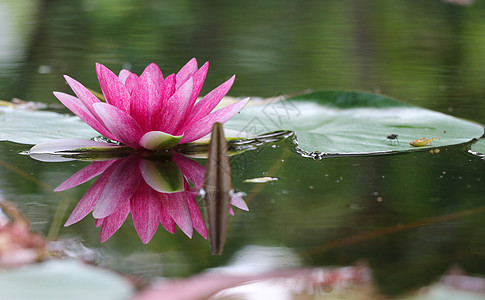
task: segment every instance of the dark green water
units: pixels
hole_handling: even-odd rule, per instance
[[[380,92],[412,104],[485,123],[485,3],[478,2],[466,8],[437,1],[227,1],[126,1],[58,1],[4,2],[2,9],[10,12],[3,22],[10,25],[0,63],[0,98],[7,100],[14,97],[26,100],[54,103],[53,90],[70,92],[62,77],[66,73],[88,86],[97,87],[93,62],[101,62],[115,70],[128,66],[138,74],[149,62],[157,62],[165,73],[175,72],[191,57],[211,63],[203,94],[234,73],[238,76],[230,95],[271,96],[308,89],[360,89]],[[186,276],[229,263],[239,251],[251,245],[256,258],[268,254],[263,249],[283,249],[278,261],[280,265],[328,266],[353,264],[359,260],[367,260],[379,291],[388,294],[401,294],[434,282],[452,265],[461,265],[468,273],[485,275],[485,161],[467,153],[467,146],[451,147],[436,154],[421,152],[386,156],[329,158],[317,161],[299,156],[290,141],[281,141],[232,158],[234,187],[247,193],[249,212],[236,210],[236,216],[230,218],[226,247],[223,256],[211,256],[207,242],[196,234],[191,241],[179,230],[173,235],[160,229],[148,245],[142,244],[129,220],[109,241],[99,243],[99,231],[90,217],[68,228],[60,227],[89,185],[84,185],[64,193],[53,193],[52,189],[87,163],[83,162],[43,163],[18,154],[30,146],[0,142],[0,196],[17,204],[32,222],[33,228],[50,236],[81,239],[88,247],[98,249],[102,255],[101,264],[141,276]],[[255,184],[243,180],[263,176],[276,177],[277,181]]]

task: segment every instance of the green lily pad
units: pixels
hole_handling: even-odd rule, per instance
[[[263,133],[282,129],[294,131],[298,144],[303,154],[315,151],[332,154],[383,154],[397,152],[417,150],[424,148],[454,145],[469,142],[482,136],[484,132],[483,126],[472,122],[460,119],[441,113],[413,106],[385,96],[361,92],[321,91],[292,97],[281,101],[275,101],[247,107],[238,115],[225,124],[225,128],[240,131],[239,136],[248,137]],[[423,138],[440,138],[423,147],[415,147],[409,144],[414,140]],[[389,135],[397,135],[396,139],[389,139]]]
[[[69,138],[84,138],[89,139],[100,135],[97,132],[77,117],[48,111],[40,111],[22,110],[9,107],[0,106],[0,141],[9,141],[22,144],[36,144],[54,139]]]
[[[99,268],[93,267],[77,261],[61,260],[54,260],[42,263],[30,265],[23,268],[0,273],[0,299],[104,299],[129,299],[132,295],[134,290],[128,280],[113,272]]]
[[[254,101],[224,125],[226,135],[230,140],[234,137],[252,139],[265,133],[283,130],[289,130],[295,133],[299,152],[305,155],[313,155],[316,151],[327,154],[382,154],[418,150],[423,148],[440,147],[466,143],[483,136],[484,130],[482,125],[437,112],[413,106],[385,96],[362,92],[321,91],[292,97],[284,100]],[[0,139],[19,143],[36,144],[47,140],[65,138],[93,138],[99,134],[76,117],[45,111],[28,111],[18,110],[8,107],[0,107]],[[440,138],[418,148],[409,144],[415,140],[423,138]],[[204,139],[202,144],[207,144],[209,139]],[[398,138],[388,139],[395,136]]]

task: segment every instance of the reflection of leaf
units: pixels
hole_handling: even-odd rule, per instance
[[[0,273],[0,298],[5,299],[115,299],[128,299],[132,293],[132,288],[128,281],[116,274],[112,272],[73,261],[49,261],[44,263],[32,265],[21,269]]]
[[[343,92],[321,91],[292,97],[281,102],[271,102],[264,105],[246,107],[241,113],[225,124],[226,128],[240,131],[242,136],[248,136],[281,129],[295,131],[300,149],[307,151],[316,151],[345,154],[360,153],[380,153],[415,150],[409,143],[415,139],[439,137],[441,140],[434,141],[431,146],[443,146],[464,143],[480,137],[484,132],[483,126],[440,113],[409,105],[384,96],[360,92]],[[399,143],[385,139],[390,134],[397,134]]]
[[[485,158],[485,138],[483,138],[479,140],[471,146],[471,150],[469,152],[480,157]]]

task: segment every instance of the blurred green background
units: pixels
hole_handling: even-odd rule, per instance
[[[237,75],[236,83],[231,92],[232,96],[273,96],[281,92],[286,94],[308,89],[359,89],[378,92],[421,106],[480,121],[485,120],[485,57],[485,3],[478,1],[468,6],[459,6],[436,0],[401,0],[397,1],[375,0],[309,0],[189,1],[81,0],[63,1],[3,0],[0,5],[2,36],[0,52],[0,94],[2,99],[17,98],[47,102],[56,101],[50,93],[54,90],[68,91],[61,74],[67,74],[92,87],[97,87],[93,62],[101,62],[116,71],[124,67],[140,73],[149,62],[158,63],[166,74],[174,72],[193,56],[201,63],[209,60],[211,65],[205,88],[206,92],[233,74]]]

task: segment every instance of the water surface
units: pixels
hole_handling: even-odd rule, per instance
[[[0,44],[0,98],[56,103],[52,90],[70,92],[61,75],[67,74],[98,90],[94,69],[94,62],[104,63],[115,71],[125,67],[139,73],[150,62],[158,62],[165,74],[174,72],[192,57],[211,63],[203,94],[236,73],[238,77],[230,95],[267,97],[310,89],[342,89],[380,92],[412,104],[483,123],[485,119],[484,50],[485,4],[478,1],[467,8],[437,1],[244,1],[180,1],[116,2],[107,1],[8,1],[2,4],[5,44]],[[361,260],[367,261],[379,292],[396,295],[424,286],[438,279],[451,265],[460,265],[468,273],[485,275],[484,206],[485,179],[484,160],[467,153],[467,145],[444,148],[438,153],[420,152],[383,156],[325,158],[320,161],[302,157],[289,139],[232,156],[233,187],[246,193],[250,212],[238,211],[230,220],[226,245],[222,256],[211,256],[207,241],[196,234],[191,241],[179,230],[173,235],[160,229],[148,246],[141,242],[129,221],[110,239],[102,245],[93,219],[89,217],[67,229],[62,226],[76,202],[88,188],[87,184],[66,192],[54,193],[52,189],[88,162],[43,163],[18,154],[31,146],[0,142],[0,195],[18,205],[32,222],[32,228],[51,237],[80,239],[87,247],[99,250],[98,263],[121,271],[141,276],[189,276],[210,268],[225,265],[251,252],[247,264],[262,268],[264,260],[280,266],[347,266]],[[266,176],[279,179],[266,183],[250,183],[243,180]],[[271,252],[278,259],[268,260]]]

